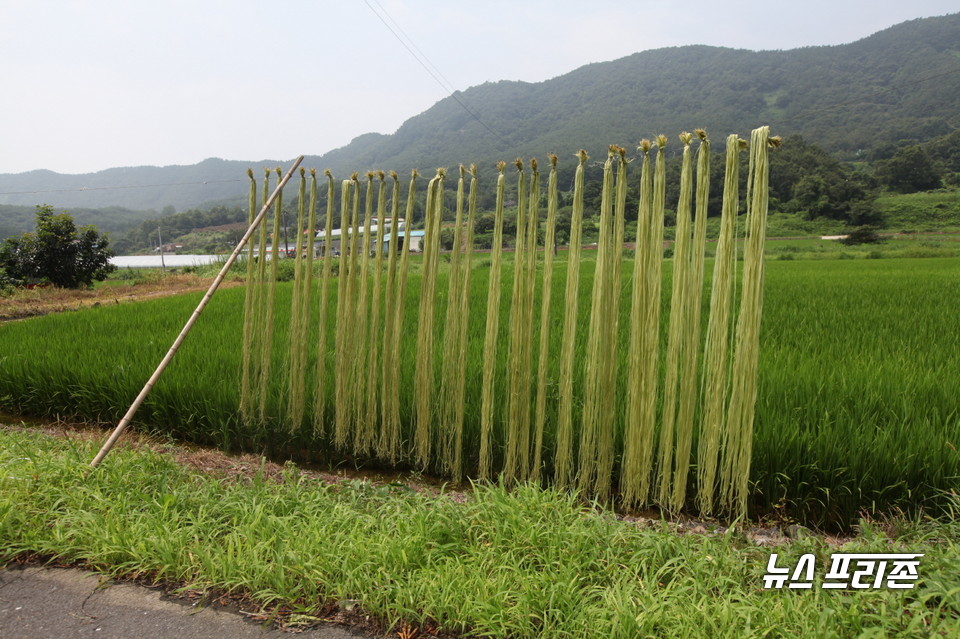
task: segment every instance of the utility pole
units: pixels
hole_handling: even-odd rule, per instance
[[[163,250],[163,246],[160,226],[158,226],[158,235],[159,247],[161,262],[161,268],[163,273],[165,273],[165,266]]]

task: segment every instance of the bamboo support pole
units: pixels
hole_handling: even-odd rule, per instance
[[[129,425],[138,409],[157,382],[217,289],[248,241],[264,218],[283,187],[292,176],[304,157],[299,156],[275,189],[219,272],[201,301],[156,369],[91,463],[89,468],[95,468],[109,452]]]

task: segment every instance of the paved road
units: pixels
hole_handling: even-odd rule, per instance
[[[312,639],[352,639],[365,636],[333,624],[313,628],[295,635],[246,620],[237,614],[208,607],[195,607],[164,599],[160,592],[142,586],[120,583],[101,583],[101,575],[80,570],[34,567],[23,568],[0,568],[0,637],[8,639],[64,639],[76,637],[94,637],[98,639],[124,639],[143,636],[158,639],[190,637],[196,639],[282,639],[300,637]]]

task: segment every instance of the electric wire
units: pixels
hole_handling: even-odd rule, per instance
[[[406,40],[387,21],[373,6],[370,0],[363,0],[368,7],[433,79],[474,119],[489,132],[505,144],[509,144],[508,140],[489,125],[459,97],[458,93],[439,71],[433,72],[436,68],[422,52],[418,55],[419,50],[410,38],[404,33]],[[385,9],[377,3],[383,14],[389,16]],[[396,24],[391,17],[390,21]]]

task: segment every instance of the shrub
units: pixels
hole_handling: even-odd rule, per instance
[[[878,243],[883,241],[881,237],[877,232],[875,228],[870,226],[860,226],[851,231],[846,237],[839,240],[842,244],[849,246],[863,244]]]
[[[27,282],[48,282],[56,286],[67,288],[90,287],[94,281],[103,281],[116,267],[108,262],[113,253],[108,247],[107,235],[102,235],[92,226],[77,228],[71,215],[66,213],[54,214],[52,206],[38,205],[36,209],[36,232],[25,233],[18,237],[8,238],[0,248],[0,266],[13,278]]]

